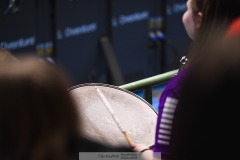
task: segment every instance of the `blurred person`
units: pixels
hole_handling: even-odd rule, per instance
[[[26,57],[16,62],[0,63],[0,95],[1,99],[0,104],[0,159],[3,160],[55,160],[62,160],[79,159],[79,152],[99,152],[122,151],[132,151],[124,148],[110,148],[101,144],[95,143],[81,136],[81,117],[67,89],[68,81],[64,73],[57,67],[43,62],[31,57],[26,59]]]
[[[233,159],[238,156],[239,132],[239,113],[237,109],[240,105],[239,101],[240,97],[238,93],[240,89],[240,18],[238,18],[230,27],[227,32],[227,36],[222,38],[216,37],[215,41],[207,45],[203,49],[199,49],[199,52],[205,52],[204,56],[199,59],[192,67],[191,74],[188,74],[182,86],[181,94],[174,118],[174,124],[172,127],[172,137],[170,141],[171,144],[170,149],[173,154],[172,155],[171,160],[214,159]]]
[[[147,145],[141,144],[132,144],[133,151],[144,152],[147,156],[149,160],[156,153],[161,152],[162,158],[165,159],[170,159],[172,152],[170,151],[171,141],[172,136],[171,131],[175,121],[175,112],[177,108],[179,99],[181,95],[182,84],[185,80],[187,74],[190,74],[191,66],[201,59],[205,53],[199,52],[199,49],[204,48],[207,44],[211,44],[213,39],[217,36],[221,37],[225,33],[227,28],[231,23],[234,19],[240,15],[240,10],[237,8],[240,4],[239,0],[228,1],[224,0],[187,0],[187,9],[182,18],[183,23],[187,32],[189,36],[193,41],[193,43],[190,47],[189,53],[187,55],[187,59],[183,62],[183,66],[179,70],[179,71],[169,82],[165,88],[159,100],[159,110],[156,129],[155,143],[153,148],[149,149]]]

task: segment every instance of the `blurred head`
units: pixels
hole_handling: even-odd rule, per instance
[[[233,23],[227,31],[224,30],[222,34],[228,35],[220,38],[218,37],[220,36],[212,37],[212,43],[206,44],[204,48],[202,48],[196,52],[200,54],[204,53],[202,57],[195,63],[191,67],[191,73],[188,74],[183,81],[179,101],[174,119],[174,123],[171,134],[172,133],[171,144],[173,156],[172,160],[185,160],[200,159],[213,159],[233,159],[232,157],[238,156],[238,151],[234,146],[238,145],[239,140],[239,111],[238,113],[240,95],[237,93],[240,89],[240,30],[239,19]],[[220,154],[222,153],[232,153],[230,154]]]
[[[4,63],[0,65],[0,147],[0,159],[31,159],[35,160],[50,159],[64,159],[66,155],[66,150],[68,138],[79,133],[78,126],[79,119],[78,118],[75,106],[67,90],[67,82],[64,75],[56,68],[53,68],[53,66],[33,58],[27,58],[17,62]]]

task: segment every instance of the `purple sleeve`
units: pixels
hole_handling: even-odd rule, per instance
[[[163,92],[159,100],[157,124],[156,128],[155,143],[153,150],[155,152],[161,152],[161,154],[162,158],[166,158],[170,155],[169,150],[170,141],[171,135],[171,131],[173,123],[174,115],[176,109],[177,103],[178,105],[179,94],[183,77],[185,74],[186,70],[183,70],[176,75],[176,76],[171,79],[166,87]]]

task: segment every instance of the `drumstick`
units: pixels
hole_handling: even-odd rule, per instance
[[[98,88],[96,88],[98,94],[106,107],[110,113],[118,127],[121,131],[126,139],[129,145],[131,146],[132,142],[132,141],[128,133],[125,131],[124,130],[120,123],[118,118],[116,116],[111,106],[105,97],[102,93],[100,89]]]

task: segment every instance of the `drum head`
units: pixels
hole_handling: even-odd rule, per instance
[[[107,145],[114,146],[119,146],[128,145],[127,141],[116,123],[113,118],[108,109],[95,89],[97,88],[100,90],[110,105],[119,121],[119,122],[123,129],[127,131],[131,138],[133,142],[145,144],[151,147],[154,143],[157,118],[157,113],[150,104],[140,97],[133,93],[115,86],[103,84],[90,83],[90,84],[77,85],[69,89],[70,94],[72,95],[77,105],[82,118],[82,128],[84,136],[93,140]]]

